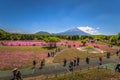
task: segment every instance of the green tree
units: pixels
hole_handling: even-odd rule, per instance
[[[110,43],[114,45],[117,44],[118,38],[118,36],[116,35],[112,35],[114,36],[111,36],[109,40],[110,40]]]
[[[59,42],[61,40],[59,38],[55,37],[47,37],[43,39],[45,40],[44,41],[48,43],[50,48],[56,47],[56,42]]]
[[[82,40],[81,42],[83,45],[84,47],[87,41],[86,39]]]

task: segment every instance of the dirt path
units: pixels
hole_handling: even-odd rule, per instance
[[[46,64],[50,64],[53,63],[54,58],[52,57],[47,58],[45,59],[46,63]]]
[[[54,57],[49,57],[45,59],[47,65],[48,64],[52,64],[53,63],[54,64],[53,60],[55,59],[53,58],[62,52],[70,48],[67,48],[62,50],[61,51],[56,53]]]

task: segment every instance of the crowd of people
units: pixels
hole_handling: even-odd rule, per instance
[[[67,61],[69,65],[69,71],[73,71],[73,69],[75,66],[79,66],[80,64],[80,58],[78,57],[76,57],[72,60],[71,60],[68,62],[66,58],[64,58],[63,63],[64,68],[66,65],[67,67]],[[87,56],[85,60],[86,64],[90,64],[90,58],[88,57]],[[102,65],[103,59],[102,61],[102,57],[97,58],[99,59],[98,65]]]
[[[72,71],[73,71],[73,67],[76,66],[78,66],[80,62],[80,58],[78,57],[76,57],[72,60],[70,60],[69,65],[69,70]],[[67,59],[65,58],[63,62],[64,63],[63,66],[65,67],[67,64]]]
[[[66,58],[64,58],[63,62],[63,66],[66,67],[68,63],[69,71],[73,72],[75,66],[79,66],[80,64],[80,57],[74,57],[74,59],[69,61],[68,62]],[[22,75],[20,71],[16,68],[12,71],[13,73],[13,78],[10,80],[22,80]],[[58,48],[53,52],[48,53],[48,57],[54,57],[56,53],[62,51],[60,50],[62,49]],[[39,70],[40,69],[42,69],[45,65],[45,59],[43,58],[40,62]],[[116,71],[120,72],[120,63],[116,65],[115,70]],[[31,68],[35,69],[37,65],[37,61],[35,60],[34,59],[32,65],[33,63],[33,67]],[[102,57],[99,57],[98,60],[99,60],[98,64],[101,65],[102,65],[103,61]],[[86,57],[85,61],[87,63],[85,64],[90,64],[90,57]],[[111,55],[111,53],[109,52],[106,53],[106,58],[109,59]],[[120,60],[120,49],[118,49],[116,53],[117,57],[118,55]]]
[[[63,49],[59,48],[56,48],[55,51],[49,52],[48,53],[48,57],[53,57],[57,54],[56,53],[61,51]]]
[[[72,71],[74,70],[72,69],[76,66],[80,65],[80,58],[78,57],[76,57],[72,60],[70,60],[69,65],[69,70]],[[98,64],[101,65],[103,64],[103,59],[104,58],[100,57],[97,59],[99,60]],[[120,62],[118,65],[117,63],[115,70],[119,72],[120,72]],[[90,64],[90,58],[88,57],[86,57],[85,62],[86,60],[86,64]],[[109,52],[106,53],[106,58],[109,59],[111,55],[111,53]],[[66,57],[63,61],[64,64],[62,65],[65,66],[67,65],[67,61]],[[120,59],[120,49],[118,49],[116,53],[117,55],[117,57],[118,55]]]

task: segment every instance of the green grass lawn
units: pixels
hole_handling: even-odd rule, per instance
[[[25,51],[29,51],[32,52],[30,51],[35,52],[46,52],[51,51],[40,46],[0,46],[0,51],[6,51],[7,49],[8,52],[15,51],[21,51],[21,52]]]
[[[55,50],[55,48],[49,49],[44,47],[38,46],[0,46],[0,51],[8,51],[9,52],[18,51],[25,52],[23,51],[27,52],[25,51],[34,52],[44,52],[42,53],[47,52],[49,52]],[[58,46],[61,48],[66,48],[63,46]]]
[[[77,72],[75,73],[62,76],[56,77],[58,78],[54,78],[46,79],[47,80],[119,80],[120,78],[120,74],[114,72],[114,71],[102,69],[98,70],[99,69],[94,69],[92,70],[86,70],[81,72]]]
[[[101,53],[89,53],[84,51],[84,52],[79,50],[75,48],[71,48],[66,50],[65,50],[60,53],[59,54],[55,56],[54,61],[55,62],[62,62],[64,59],[65,58],[68,60],[74,59],[76,57],[80,57],[80,59],[85,59],[87,57],[93,58],[101,56],[105,56],[107,54]]]
[[[49,77],[51,78],[47,78],[45,79],[45,75],[44,77],[42,76],[35,77],[29,78],[24,79],[24,80],[120,80],[120,73],[116,72],[112,70],[107,69],[109,70],[103,69],[91,69],[89,70],[85,70],[77,72],[66,74],[62,75],[64,74],[60,75],[56,76],[58,77],[52,76]]]

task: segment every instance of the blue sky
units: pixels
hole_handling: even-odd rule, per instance
[[[62,32],[71,28],[78,27],[89,27],[93,29],[93,30],[97,30],[99,33],[108,34],[118,34],[116,33],[120,32],[120,0],[0,0],[0,28],[1,28],[10,32],[32,33],[34,33],[40,31],[47,31],[52,33],[55,32]]]

